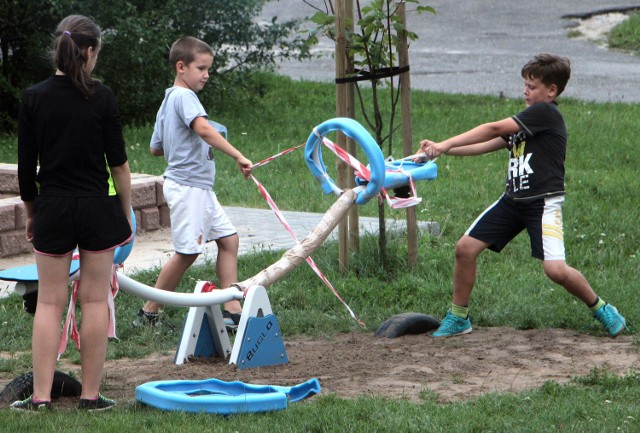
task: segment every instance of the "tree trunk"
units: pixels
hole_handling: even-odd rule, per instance
[[[383,201],[378,204],[379,228],[379,237],[378,242],[380,257],[380,261],[382,269],[388,270],[387,244],[386,227],[385,208],[386,203]]]

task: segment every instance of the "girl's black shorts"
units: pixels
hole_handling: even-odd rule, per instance
[[[118,196],[96,197],[37,196],[34,205],[33,236],[33,245],[36,252],[49,255],[66,255],[73,251],[77,246],[80,250],[92,252],[99,252],[113,249],[129,240],[132,234],[128,221],[123,212]]]

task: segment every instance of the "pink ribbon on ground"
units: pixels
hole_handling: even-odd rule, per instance
[[[72,292],[65,322],[63,326],[61,338],[58,350],[58,360],[65,351],[69,340],[69,334],[74,342],[77,349],[80,350],[81,345],[80,334],[78,330],[75,309],[77,301],[80,278],[72,283]],[[117,269],[123,266],[113,264],[111,273],[110,289],[108,293],[109,322],[108,327],[108,338],[117,338],[116,333],[115,298],[119,290],[119,286],[117,276]],[[74,252],[73,259],[78,259],[78,254]]]

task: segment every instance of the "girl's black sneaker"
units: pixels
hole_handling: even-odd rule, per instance
[[[50,401],[33,402],[33,396],[29,396],[29,397],[25,399],[20,401],[16,401],[10,405],[12,411],[13,410],[23,412],[43,412],[53,409]]]
[[[78,408],[81,410],[94,411],[100,411],[109,410],[114,407],[116,403],[115,400],[110,399],[106,397],[101,394],[99,394],[97,399],[80,399]]]

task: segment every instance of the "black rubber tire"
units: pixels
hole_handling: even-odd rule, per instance
[[[419,313],[408,313],[402,313],[391,317],[381,324],[374,335],[380,337],[395,338],[407,334],[422,334],[436,329],[440,326],[440,322],[431,316]]]
[[[15,401],[22,400],[30,396],[33,392],[33,372],[28,372],[17,377],[6,386],[0,393],[0,403],[5,404],[9,404]],[[59,371],[55,371],[51,394],[51,398],[68,397],[78,397],[81,395],[82,387],[81,383],[77,380],[69,375]]]
[[[38,291],[34,291],[23,295],[23,306],[26,312],[32,315],[34,315],[36,310],[38,295]]]

